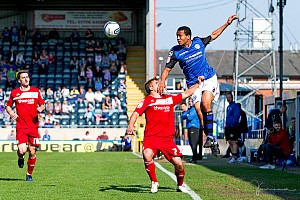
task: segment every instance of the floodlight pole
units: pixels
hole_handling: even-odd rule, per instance
[[[279,49],[278,47],[279,54],[279,58],[280,82],[280,95],[279,95],[282,100],[283,90],[283,9],[285,2],[285,0],[279,0],[279,17],[280,15],[279,24]]]

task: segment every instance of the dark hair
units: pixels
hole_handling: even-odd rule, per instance
[[[157,76],[147,81],[144,85],[145,89],[148,95],[149,93],[150,95],[151,90],[150,89],[151,82],[155,80],[159,80],[159,77]]]
[[[233,96],[232,92],[228,92],[227,91],[226,96],[229,95],[230,95],[232,99],[233,97]]]
[[[20,79],[20,75],[24,73],[27,73],[28,75],[28,71],[26,70],[21,70],[18,72],[17,73],[16,77],[18,81]]]
[[[186,26],[182,26],[178,28],[177,31],[183,30],[185,34],[185,35],[189,36],[188,35],[192,36],[192,33],[190,28]]]

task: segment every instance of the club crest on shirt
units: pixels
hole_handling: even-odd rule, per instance
[[[197,49],[200,49],[200,45],[199,44],[195,44],[195,46],[193,46]]]
[[[169,63],[173,54],[173,51],[169,51],[168,57],[166,63]]]

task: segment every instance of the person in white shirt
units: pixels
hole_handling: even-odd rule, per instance
[[[118,97],[119,96],[114,96],[114,98],[112,100],[112,109],[118,109],[116,110],[121,111],[122,110],[121,105],[121,103]]]
[[[66,87],[68,86],[63,86],[63,88],[61,92],[62,93],[62,97],[65,99],[68,99],[70,92],[68,88]]]
[[[88,90],[85,95],[85,99],[86,105],[91,104],[94,106],[95,100],[95,95],[93,91],[92,92],[92,88],[88,88]]]
[[[102,103],[104,98],[105,98],[105,94],[104,96],[99,89],[98,89],[95,94],[94,97],[96,98],[94,98],[97,104],[98,103]]]

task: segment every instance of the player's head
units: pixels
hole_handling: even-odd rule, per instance
[[[159,77],[157,76],[147,81],[144,86],[145,86],[145,89],[147,93],[148,94],[152,93],[150,92],[153,91],[157,92],[158,84]]]
[[[191,34],[192,36],[191,29],[189,27],[185,26],[182,26],[178,28],[176,33],[177,39],[178,44],[182,46],[189,45],[189,44],[191,40]]]
[[[20,70],[17,74],[17,78],[18,82],[22,85],[20,86],[25,86],[25,87],[29,86],[29,79],[30,81],[29,77],[28,72],[27,70]]]

